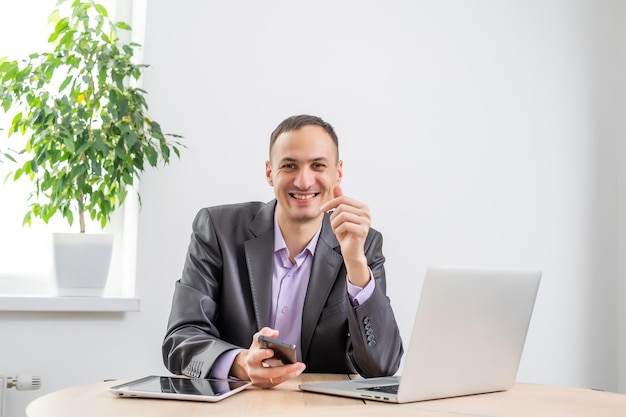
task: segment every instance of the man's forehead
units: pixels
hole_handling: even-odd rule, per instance
[[[333,159],[337,159],[338,154],[336,145],[328,133],[318,126],[310,126],[320,129],[320,132],[303,132],[304,127],[296,130],[280,133],[272,147],[271,154],[272,158],[299,160],[303,159],[311,161],[324,159],[326,160]]]

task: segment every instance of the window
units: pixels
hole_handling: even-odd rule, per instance
[[[27,199],[32,185],[25,179],[3,182],[7,173],[17,167],[9,162],[0,164],[0,295],[54,295],[52,248],[51,232],[78,232],[77,221],[71,228],[63,218],[53,220],[47,225],[36,218],[31,227],[22,226],[22,220],[27,208]],[[15,0],[0,2],[0,57],[6,56],[10,59],[24,59],[29,53],[50,49],[47,40],[52,29],[47,23],[48,16],[56,7],[57,0],[33,0],[26,2]],[[138,203],[130,192],[124,207],[118,210],[104,232],[115,234],[112,262],[105,296],[134,296],[135,257]],[[100,0],[114,20],[121,20],[131,23],[132,12],[141,7],[145,16],[145,3],[138,6],[132,2],[116,2],[112,0]],[[11,118],[0,110],[0,135],[2,139],[2,150],[6,148],[15,137],[6,142],[7,129]],[[98,224],[87,224],[87,231],[100,231]],[[135,27],[134,36],[142,31]]]

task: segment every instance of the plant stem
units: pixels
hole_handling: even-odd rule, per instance
[[[80,210],[79,211],[79,217],[80,233],[85,233],[85,229],[84,210],[82,209]]]

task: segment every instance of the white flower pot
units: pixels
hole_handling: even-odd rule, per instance
[[[102,296],[106,283],[109,271],[114,237],[112,234],[57,233],[53,233],[53,253],[55,276],[58,296]]]

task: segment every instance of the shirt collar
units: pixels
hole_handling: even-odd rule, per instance
[[[282,232],[279,226],[277,217],[275,211],[274,216],[274,253],[277,253],[283,250],[287,253],[287,249]],[[304,249],[303,253],[307,252],[313,255],[315,251],[317,243],[318,242],[321,230],[321,224],[320,227],[316,233]]]

